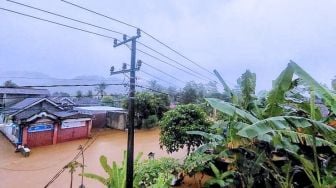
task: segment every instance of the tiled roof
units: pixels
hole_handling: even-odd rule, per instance
[[[27,98],[17,103],[10,107],[10,109],[15,110],[19,110],[24,108],[38,101],[44,99],[40,97],[35,97],[37,98]]]

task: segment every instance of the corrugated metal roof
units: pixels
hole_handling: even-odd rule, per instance
[[[42,89],[26,88],[19,88],[21,87],[15,88],[7,88],[1,87],[0,89],[0,93],[3,94],[22,94],[39,95],[50,95],[49,91],[46,89]]]

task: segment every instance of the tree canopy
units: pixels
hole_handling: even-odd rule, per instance
[[[4,82],[3,86],[6,87],[18,87],[18,85],[11,80],[8,80]]]
[[[166,112],[160,122],[161,131],[160,136],[160,145],[162,149],[163,145],[168,153],[176,152],[185,147],[187,147],[188,154],[194,148],[204,143],[205,139],[201,136],[188,134],[187,131],[199,131],[208,132],[209,130],[210,122],[207,118],[206,114],[201,108],[194,104],[189,104],[187,105],[179,105],[176,109]]]

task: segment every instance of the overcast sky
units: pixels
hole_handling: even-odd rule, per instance
[[[295,61],[318,81],[330,85],[330,81],[336,74],[336,0],[330,0],[317,1],[313,0],[214,0],[210,1],[198,0],[123,0],[117,1],[99,0],[68,0],[70,1],[137,26],[146,31],[209,70],[217,69],[230,86],[235,85],[237,79],[247,68],[257,74],[257,90],[270,89],[272,82],[286,66],[290,59]],[[1,71],[13,70],[22,71],[42,72],[57,78],[69,78],[81,75],[97,75],[109,77],[109,69],[112,64],[118,69],[123,62],[130,63],[130,51],[125,47],[113,48],[113,40],[92,35],[36,20],[0,10],[0,63]],[[135,29],[126,26],[84,11],[57,0],[15,0],[37,7],[132,35],[136,33]],[[1,7],[45,18],[73,26],[97,32],[122,39],[119,35],[90,27],[16,5],[4,0],[0,0]],[[139,40],[188,67],[212,79],[217,80],[214,76],[196,66],[165,48],[148,37],[143,35]],[[185,81],[194,80],[198,82],[201,80],[147,56],[138,53],[137,58]],[[161,78],[178,85],[184,85],[163,74],[144,65],[142,69]],[[139,79],[153,79],[140,71]],[[145,50],[170,63],[175,64],[153,52]],[[137,47],[146,50],[142,46]]]

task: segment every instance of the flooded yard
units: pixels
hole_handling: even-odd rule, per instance
[[[0,188],[37,187],[44,187],[57,172],[59,170],[75,157],[78,152],[77,147],[86,143],[92,143],[85,152],[85,158],[86,172],[91,172],[100,174],[106,176],[99,163],[99,159],[100,155],[106,155],[110,162],[115,161],[121,162],[123,155],[123,151],[126,150],[127,140],[127,132],[107,129],[97,130],[93,132],[93,138],[88,140],[84,139],[53,145],[33,148],[29,157],[25,158],[19,153],[14,153],[14,147],[8,142],[4,136],[0,134]],[[144,152],[143,158],[146,159],[149,152],[155,152],[155,158],[163,156],[171,156],[175,158],[183,160],[187,151],[183,151],[169,155],[164,151],[159,148],[159,129],[153,129],[151,130],[138,130],[135,134],[135,155],[139,152]],[[68,187],[70,184],[70,174],[67,170],[60,175],[49,187],[59,188],[62,187]],[[90,179],[84,178],[84,185],[87,187],[103,187],[102,184]],[[79,167],[75,173],[73,187],[79,187],[81,178],[77,174],[81,173]]]

